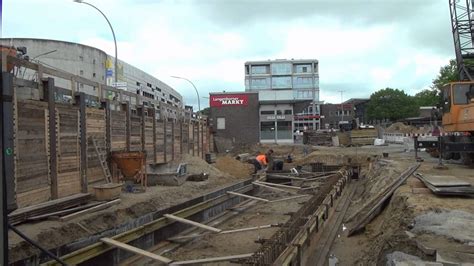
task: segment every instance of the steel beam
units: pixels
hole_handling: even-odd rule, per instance
[[[50,77],[45,80],[42,80],[43,90],[44,99],[48,102],[48,110],[49,118],[48,122],[49,142],[49,153],[50,169],[51,191],[51,199],[58,199],[58,167],[57,144],[57,130],[56,115],[55,96],[55,92],[54,79]]]
[[[80,148],[80,152],[81,186],[81,192],[86,194],[88,189],[87,172],[87,150],[88,142],[87,138],[86,117],[86,110],[85,93],[81,92],[76,95],[76,102],[79,106],[80,116],[80,141],[81,145]]]
[[[0,97],[0,115],[1,119],[0,124],[0,171],[1,175],[0,182],[0,228],[1,232],[0,247],[0,264],[4,265],[8,265],[8,218],[7,214],[17,208],[15,197],[14,166],[13,124],[13,74],[6,72],[2,72],[1,78]]]

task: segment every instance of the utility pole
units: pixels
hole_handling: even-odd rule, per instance
[[[341,121],[344,121],[344,116],[343,101],[343,93],[346,92],[342,90],[338,91],[341,93]]]

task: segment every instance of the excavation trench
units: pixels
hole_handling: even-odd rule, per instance
[[[116,248],[100,240],[105,237],[166,257],[175,262],[226,256],[234,256],[223,261],[257,265],[280,260],[291,262],[301,261],[301,255],[309,245],[311,237],[322,231],[333,207],[340,197],[353,172],[350,167],[335,173],[317,174],[319,181],[311,185],[303,184],[303,180],[280,180],[277,185],[261,180],[246,180],[168,208],[131,220],[126,224],[63,246],[54,251],[69,264],[84,265],[116,265],[120,264],[137,265],[157,264],[157,262],[140,256],[121,248]],[[225,231],[214,233],[166,218],[164,214],[170,214]],[[58,265],[53,261],[45,262],[44,258],[37,258],[46,265]],[[257,199],[242,196],[242,194],[253,196]],[[25,260],[22,264],[34,264]],[[241,257],[235,255],[245,255]]]

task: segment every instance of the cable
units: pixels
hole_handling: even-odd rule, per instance
[[[32,245],[39,249],[50,257],[62,265],[67,265],[65,262],[55,255],[49,251],[40,246],[39,244],[25,235],[15,227],[8,223],[8,228],[15,232],[17,234]]]

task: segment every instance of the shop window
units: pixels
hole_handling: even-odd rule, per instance
[[[217,129],[220,130],[225,130],[225,118],[223,117],[218,117],[217,120]]]
[[[275,122],[261,122],[260,125],[260,136],[262,140],[267,140],[274,139],[275,137]]]
[[[290,121],[278,121],[277,124],[277,138],[280,139],[292,139],[292,122]]]

